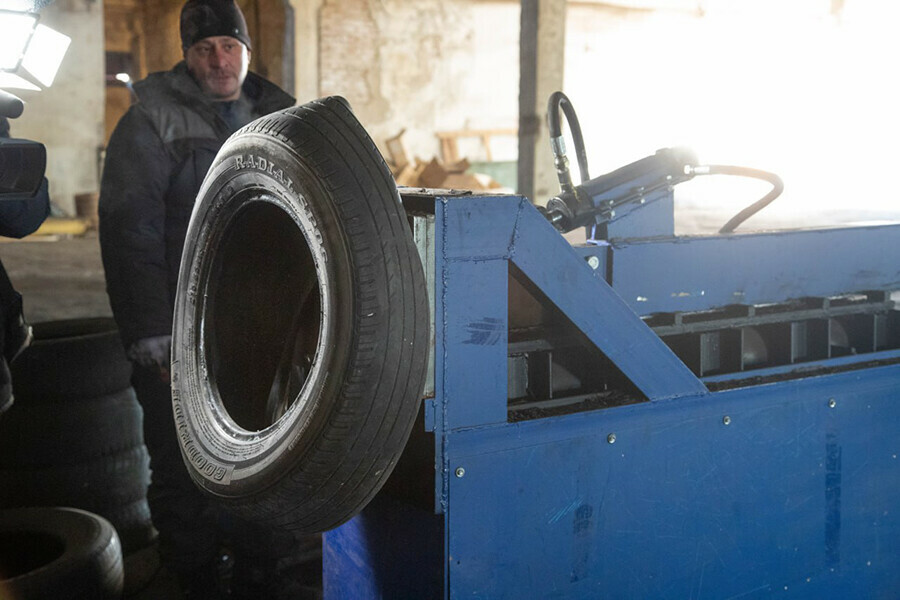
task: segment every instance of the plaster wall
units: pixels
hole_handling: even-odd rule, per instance
[[[512,1],[439,0],[325,0],[318,12],[320,42],[319,47],[319,95],[339,94],[347,98],[361,121],[383,150],[385,140],[405,128],[404,141],[411,155],[429,159],[440,151],[435,131],[475,128],[515,128],[517,120],[519,3]],[[492,148],[495,160],[515,159],[513,143]],[[480,150],[472,147],[472,155]]]
[[[94,0],[59,0],[41,12],[41,23],[69,36],[72,40],[52,87],[38,92],[12,90],[27,103],[24,115],[10,123],[13,136],[39,141],[47,146],[48,160],[46,174],[49,181],[52,201],[56,206],[69,214],[74,214],[74,196],[80,193],[98,191],[99,154],[104,137],[104,81],[103,14],[101,2]]]

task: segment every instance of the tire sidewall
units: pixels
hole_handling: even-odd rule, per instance
[[[296,153],[274,138],[257,135],[243,135],[229,140],[222,148],[199,193],[186,238],[176,298],[172,370],[173,407],[179,442],[190,474],[199,485],[216,496],[237,497],[254,494],[274,482],[273,474],[288,474],[328,419],[328,410],[322,410],[320,398],[339,397],[342,380],[333,374],[345,372],[351,354],[353,322],[351,265],[342,224],[331,201],[309,201],[328,198],[328,194]],[[282,209],[301,232],[313,256],[322,308],[318,344],[312,370],[299,396],[283,416],[261,432],[250,432],[237,425],[227,412],[210,375],[202,327],[206,295],[204,286],[219,244],[233,219],[250,202],[267,201]]]
[[[46,534],[58,540],[63,549],[61,555],[48,563],[27,573],[0,582],[0,588],[15,598],[36,598],[59,599],[92,598],[103,600],[121,597],[124,581],[122,548],[117,534],[112,526],[106,519],[86,511],[72,508],[49,507],[15,509],[0,511],[0,533]]]

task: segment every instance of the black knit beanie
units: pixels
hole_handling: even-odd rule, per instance
[[[183,49],[187,49],[195,43],[205,38],[215,36],[230,36],[242,42],[250,49],[251,44],[247,26],[243,13],[233,0],[188,0],[182,8],[180,19],[180,30]]]

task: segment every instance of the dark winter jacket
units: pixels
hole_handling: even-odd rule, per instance
[[[243,85],[241,101],[220,105],[207,99],[182,62],[171,71],[156,73],[133,85],[138,100],[121,119],[112,135],[107,149],[99,203],[100,243],[110,303],[126,348],[138,339],[170,334],[179,266],[189,220],[197,193],[218,150],[231,133],[249,121],[294,104],[294,99],[273,84],[250,72]]]

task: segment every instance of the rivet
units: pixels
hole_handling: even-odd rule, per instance
[[[611,444],[615,443],[616,439],[616,437],[615,433],[611,433],[607,436],[607,440],[609,444]]]
[[[835,408],[837,403],[836,404],[836,400],[834,398],[830,398],[828,402],[829,409],[830,408]]]
[[[587,260],[587,262],[590,267],[595,270],[599,268],[600,264],[600,259],[596,256],[590,256]]]
[[[465,475],[465,469],[462,467],[458,467],[455,471],[455,473],[456,477],[461,478]]]
[[[730,425],[731,421],[731,417],[726,415],[726,416],[723,417],[722,421],[725,426]]]

